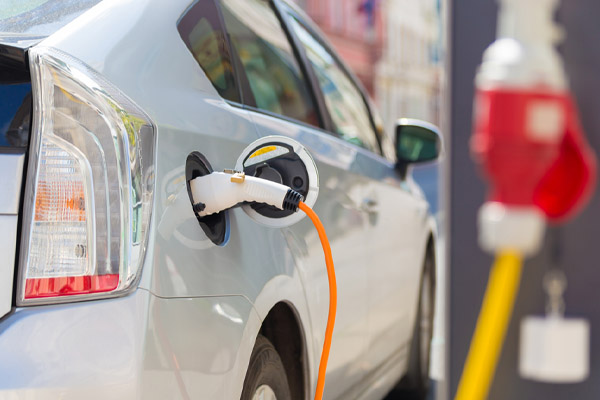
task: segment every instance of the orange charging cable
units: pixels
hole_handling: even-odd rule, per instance
[[[324,228],[318,216],[311,208],[301,201],[298,206],[312,221],[318,233],[324,252],[329,285],[330,300],[329,303],[329,311],[322,353],[320,362],[315,396],[315,400],[320,400],[322,399],[325,382],[325,378],[335,320],[337,305],[337,288],[333,260],[330,245]]]

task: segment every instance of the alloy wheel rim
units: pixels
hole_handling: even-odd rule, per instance
[[[265,384],[263,384],[257,388],[252,398],[252,400],[277,400],[275,393],[271,387]]]

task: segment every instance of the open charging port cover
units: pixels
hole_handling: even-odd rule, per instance
[[[223,245],[228,240],[227,214],[227,210],[207,216],[201,217],[194,211],[197,219],[201,227],[209,239],[216,245]],[[187,190],[192,205],[194,205],[194,201],[191,190],[190,181],[200,176],[204,176],[213,172],[212,167],[204,155],[197,151],[194,151],[187,156],[185,169]]]

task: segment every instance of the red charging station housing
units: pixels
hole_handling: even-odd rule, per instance
[[[548,220],[556,222],[571,216],[586,203],[593,189],[596,175],[596,160],[585,140],[578,119],[576,107],[571,95],[541,90],[482,89],[477,91],[475,101],[474,131],[471,141],[471,150],[476,159],[483,167],[490,184],[489,201],[499,202],[509,206],[536,206],[543,211]]]

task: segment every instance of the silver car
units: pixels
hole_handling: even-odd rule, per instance
[[[436,159],[440,148],[434,126],[404,119],[397,126],[397,147],[382,131],[380,119],[368,96],[316,27],[297,7],[287,1],[245,0],[50,0],[0,3],[0,177],[0,253],[0,399],[307,399],[313,396],[326,323],[329,297],[323,254],[316,231],[307,218],[286,228],[259,225],[239,208],[228,210],[226,224],[203,230],[192,209],[186,188],[186,156],[199,150],[217,171],[233,167],[241,152],[253,141],[274,134],[299,141],[315,159],[321,184],[315,208],[329,235],[337,273],[338,309],[325,389],[325,399],[380,399],[397,384],[423,395],[427,382],[435,281],[436,228],[423,193],[411,178],[410,164]]]

